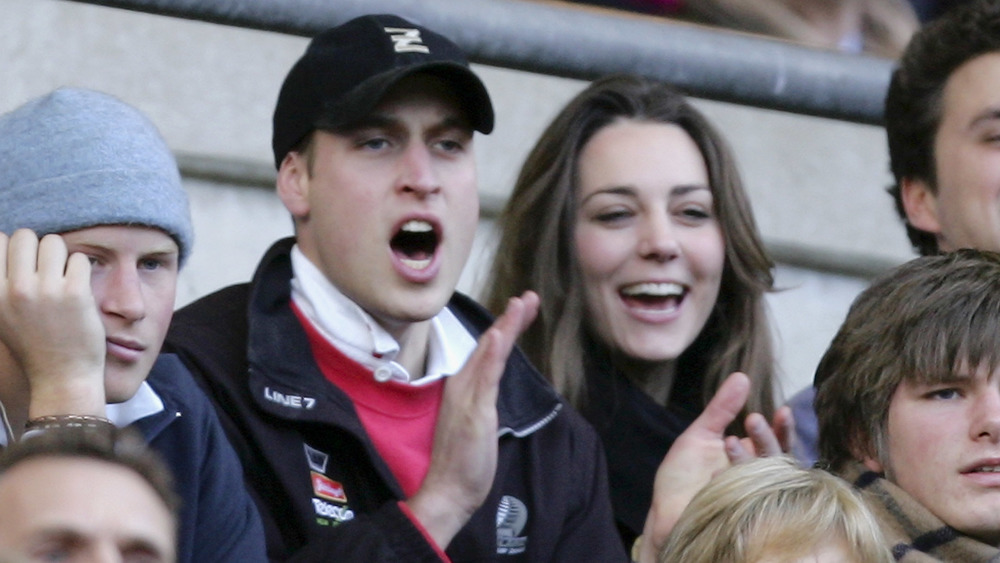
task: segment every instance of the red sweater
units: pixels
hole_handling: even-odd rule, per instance
[[[381,383],[375,380],[371,370],[347,357],[325,338],[293,303],[293,309],[305,329],[318,366],[325,377],[350,397],[361,421],[379,453],[387,463],[407,497],[411,497],[419,488],[428,470],[435,428],[445,380],[441,379],[423,386],[408,385],[392,381]]]

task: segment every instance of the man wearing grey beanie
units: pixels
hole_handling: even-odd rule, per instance
[[[159,353],[172,315],[178,271],[190,252],[193,238],[188,205],[174,158],[152,123],[132,107],[108,95],[88,90],[65,88],[31,101],[0,118],[0,404],[4,425],[0,446],[52,427],[88,428],[135,427],[167,462],[173,474],[175,490],[182,499],[177,554],[181,563],[266,561],[260,517],[243,484],[240,462],[226,439],[213,408],[177,357]]]

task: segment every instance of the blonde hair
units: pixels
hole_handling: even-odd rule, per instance
[[[893,558],[881,535],[878,523],[860,498],[845,481],[820,469],[802,469],[790,457],[757,458],[734,466],[720,473],[694,497],[683,513],[659,555],[658,563],[753,563],[765,556],[791,559],[808,555],[817,545],[836,540],[851,556],[853,561],[869,563],[890,563]]]

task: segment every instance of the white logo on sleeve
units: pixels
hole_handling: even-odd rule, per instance
[[[506,494],[500,500],[496,516],[497,538],[497,554],[517,555],[524,552],[526,548],[527,536],[520,536],[527,522],[528,516],[528,511],[524,503],[515,497]]]
[[[394,50],[399,53],[411,52],[430,53],[429,48],[423,44],[419,29],[386,27],[384,30],[390,37],[394,44]]]

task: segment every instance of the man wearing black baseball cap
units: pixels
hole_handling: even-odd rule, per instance
[[[512,344],[537,313],[538,297],[530,292],[514,298],[496,321],[470,299],[454,292],[479,220],[473,132],[490,133],[494,117],[489,95],[457,46],[438,34],[393,15],[361,17],[317,35],[285,80],[275,109],[273,142],[278,194],[294,219],[296,237],[277,242],[264,257],[251,283],[221,290],[177,312],[168,340],[210,393],[244,463],[248,483],[264,517],[269,554],[273,560],[404,561],[626,561],[612,523],[603,456],[594,433],[554,392]]]

